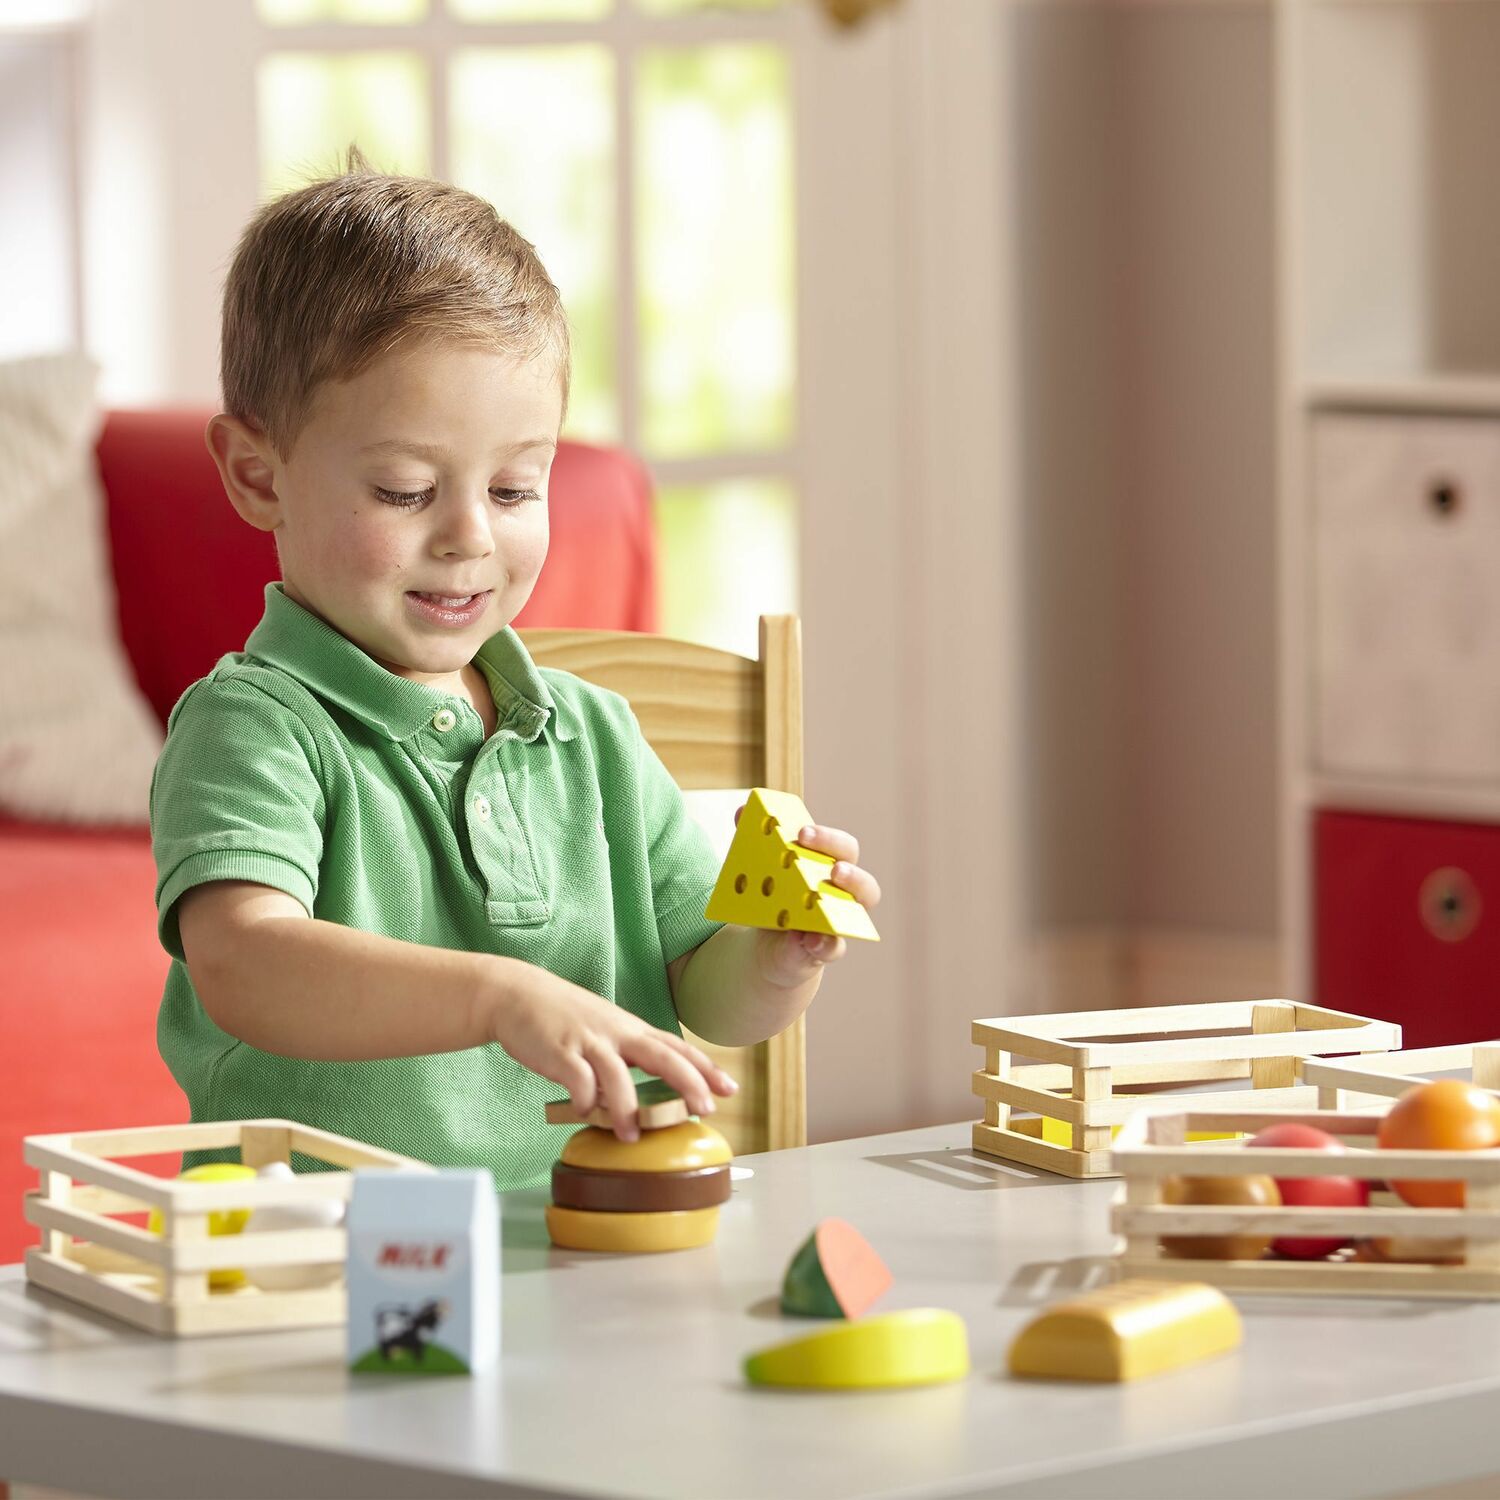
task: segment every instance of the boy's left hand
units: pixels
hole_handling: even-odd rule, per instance
[[[843,957],[848,947],[843,936],[797,931],[758,931],[760,968],[768,983],[791,989],[801,984],[827,964]],[[880,902],[880,889],[876,878],[858,864],[860,849],[857,837],[843,830],[821,825],[808,825],[797,832],[796,842],[806,848],[829,855],[837,861],[829,871],[828,882],[847,892],[871,911]]]

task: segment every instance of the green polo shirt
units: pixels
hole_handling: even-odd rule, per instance
[[[561,1091],[492,1044],[456,1053],[353,1063],[306,1061],[265,1053],[222,1031],[210,1020],[193,990],[177,927],[177,899],[207,880],[248,880],[285,891],[317,918],[415,943],[511,956],[550,970],[666,1029],[679,1032],[665,967],[717,930],[702,915],[720,863],[623,699],[564,672],[537,668],[512,629],[493,635],[475,658],[495,697],[499,726],[489,738],[466,700],[394,675],[273,583],[266,588],[266,612],[241,652],[227,655],[176,703],[150,791],[160,939],[172,958],[157,1025],[160,1052],[189,1098],[194,1121],[284,1116],[441,1165],[488,1167],[501,1188],[537,1181],[549,1170],[569,1132],[544,1124],[543,1103]]]

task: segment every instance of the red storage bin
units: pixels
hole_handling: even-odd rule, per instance
[[[1320,810],[1315,817],[1315,982],[1317,1004],[1400,1023],[1407,1048],[1500,1038],[1500,827]]]

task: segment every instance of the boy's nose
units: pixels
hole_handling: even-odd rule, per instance
[[[490,508],[493,504],[486,490],[477,500],[471,497],[455,497],[449,505],[435,508],[437,527],[434,537],[434,550],[438,556],[483,557],[494,549],[490,524]]]

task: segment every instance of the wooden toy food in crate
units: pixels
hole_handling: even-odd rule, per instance
[[[291,1179],[270,1177],[220,1182],[191,1182],[157,1176],[124,1164],[123,1159],[189,1150],[237,1148],[246,1167],[289,1161],[293,1151],[340,1168],[372,1167],[432,1171],[425,1163],[292,1121],[268,1119],[31,1136],[24,1141],[24,1160],[40,1172],[41,1186],[25,1195],[25,1218],[42,1230],[42,1246],[26,1250],[27,1281],[156,1334],[179,1336],[328,1325],[346,1320],[346,1292],[341,1273],[334,1284],[270,1292],[247,1282],[226,1290],[210,1286],[210,1275],[252,1267],[313,1267],[344,1263],[348,1238],[343,1227],[272,1229],[262,1233],[209,1235],[209,1214],[349,1201],[353,1180],[351,1170],[302,1173]],[[127,1221],[153,1209],[161,1214],[161,1233]]]
[[[1458,1073],[1481,1088],[1500,1094],[1500,1041],[1405,1050],[1356,1060],[1338,1059],[1308,1060],[1303,1067],[1304,1082],[1317,1088],[1319,1108],[1331,1110],[1380,1105],[1382,1100],[1398,1098],[1411,1087],[1435,1080],[1437,1076]]]
[[[1466,1298],[1500,1298],[1500,1150],[1392,1150],[1373,1145],[1384,1112],[1166,1108],[1159,1105],[1139,1112],[1122,1128],[1114,1150],[1115,1165],[1124,1180],[1112,1208],[1111,1226],[1123,1239],[1115,1253],[1117,1276],[1207,1283],[1228,1291]],[[1369,1206],[1330,1208],[1168,1204],[1162,1197],[1166,1177],[1261,1177],[1287,1179],[1346,1176],[1372,1182]],[[1282,1259],[1269,1250],[1259,1259],[1213,1259],[1166,1254],[1161,1236],[1329,1237],[1353,1242],[1326,1260]],[[1185,1144],[1192,1130],[1254,1132],[1282,1122],[1311,1126],[1345,1141],[1345,1151],[1247,1147],[1237,1143]],[[1454,1208],[1413,1207],[1375,1186],[1393,1180],[1463,1183],[1465,1206]],[[1375,1256],[1369,1248],[1380,1240],[1399,1245],[1400,1261]]]
[[[973,1147],[978,1152],[1077,1178],[1114,1176],[1110,1163],[1111,1134],[1150,1097],[1122,1092],[1131,1085],[1158,1085],[1249,1078],[1253,1089],[1195,1094],[1205,1106],[1233,1107],[1250,1103],[1291,1108],[1315,1107],[1316,1090],[1296,1083],[1300,1059],[1314,1054],[1383,1052],[1400,1046],[1399,1025],[1279,999],[1089,1012],[1000,1017],[972,1022],[972,1039],[985,1053],[985,1067],[973,1075],[972,1091],[984,1101],[985,1118],[973,1126]],[[1034,1064],[1014,1066],[1016,1055],[1040,1060]],[[1031,1112],[1024,1118],[1013,1117],[1014,1110]]]

